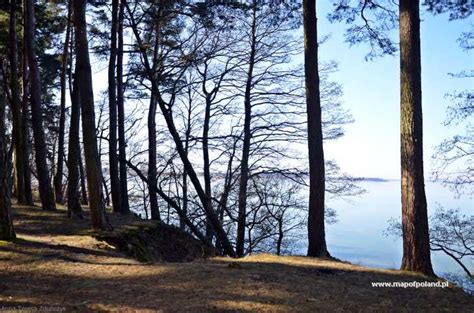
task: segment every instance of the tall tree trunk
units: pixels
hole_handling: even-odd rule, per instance
[[[248,185],[249,169],[250,143],[251,139],[251,111],[252,107],[251,102],[251,92],[256,50],[256,19],[257,5],[256,0],[253,0],[253,11],[251,36],[252,36],[250,51],[249,67],[247,73],[246,87],[245,91],[244,100],[245,115],[244,120],[243,147],[240,167],[241,171],[240,177],[238,203],[238,216],[237,235],[236,252],[239,257],[244,256],[245,229],[246,223],[247,188]]]
[[[29,116],[28,81],[28,63],[26,49],[25,36],[23,36],[22,59],[22,118],[22,143],[21,148],[23,151],[23,166],[24,174],[25,196],[25,200],[27,205],[33,206],[34,204],[32,193],[31,180],[30,156],[31,150],[29,130],[30,130],[29,124],[30,120]],[[24,32],[26,30],[23,28]],[[22,13],[25,15],[25,12]]]
[[[12,133],[14,145],[15,160],[14,165],[14,176],[15,188],[18,203],[22,204],[26,204],[26,197],[24,177],[24,152],[22,149],[23,138],[22,127],[22,117],[18,76],[18,42],[16,29],[17,11],[17,0],[11,0],[10,3],[9,39],[9,52],[11,83],[10,87],[11,91],[12,104],[11,102],[13,128]]]
[[[68,149],[68,158],[67,162],[68,170],[68,184],[67,188],[68,208],[68,216],[74,219],[78,218],[82,218],[82,208],[80,203],[79,184],[79,159],[81,151],[80,150],[79,134],[80,122],[80,111],[81,101],[78,86],[78,79],[74,79],[74,80],[71,98],[71,112],[69,136]]]
[[[79,203],[83,205],[88,205],[88,201],[83,162],[82,160],[82,156],[80,140],[80,110],[81,104],[80,100],[79,87],[76,85],[78,81],[75,79],[73,79],[72,69],[73,65],[73,59],[75,42],[74,33],[74,28],[71,28],[70,49],[70,56],[68,59],[69,66],[68,67],[68,78],[71,102],[72,104],[75,100],[77,104],[77,114],[75,114],[73,118],[73,113],[71,109],[71,125],[74,119],[76,120],[75,124],[77,128],[77,140],[74,144],[73,150],[75,150],[77,154],[77,162],[79,173],[80,188],[79,197]],[[74,94],[74,89],[77,89],[77,94]]]
[[[186,171],[184,168],[182,175],[182,193],[183,200],[182,205],[182,209],[184,217],[180,217],[180,229],[185,231],[186,227],[185,217],[187,216],[188,206],[188,176]],[[191,93],[192,92],[191,88],[188,88],[188,97],[189,101],[187,111],[187,119],[185,136],[184,141],[184,152],[188,157],[189,149],[189,145],[191,133],[192,106],[192,102]]]
[[[5,109],[6,105],[5,94],[3,88],[4,85],[2,81],[5,78],[0,76],[0,168],[1,166],[0,175],[0,240],[10,240],[15,238],[15,234],[13,226],[11,211],[11,198],[12,180],[11,173],[12,169],[11,158],[11,154],[7,147],[5,117]]]
[[[155,120],[157,107],[156,99],[152,91],[151,95],[148,116],[148,155],[148,181],[150,186],[148,186],[150,203],[151,219],[156,220],[160,220],[160,214],[159,210],[157,194],[153,186],[157,186],[157,166],[156,162],[157,154],[156,144],[157,146],[156,137],[156,124]]]
[[[108,73],[109,119],[110,124],[109,131],[109,156],[110,178],[111,190],[113,209],[114,212],[121,212],[121,196],[118,159],[117,150],[117,88],[115,75],[117,56],[117,38],[118,22],[119,0],[112,0],[112,16],[111,39],[110,53]]]
[[[205,89],[205,87],[203,84],[203,90],[206,95],[206,100],[204,121],[203,126],[203,137],[202,141],[203,157],[204,191],[208,200],[208,205],[213,211],[214,209],[212,203],[212,196],[211,179],[210,168],[209,145],[208,140],[209,134],[211,111],[211,95],[209,95]],[[214,232],[211,224],[209,220],[207,220],[206,227],[206,231],[205,235],[211,243],[214,236]]]
[[[120,4],[118,20],[118,36],[117,59],[117,97],[118,119],[118,136],[119,144],[120,174],[120,191],[121,199],[120,201],[122,214],[128,214],[130,210],[129,206],[128,189],[127,171],[126,156],[125,122],[124,109],[124,97],[123,74],[123,27],[125,0],[121,0]]]
[[[318,47],[316,5],[316,0],[304,0],[303,5],[304,17],[305,75],[306,91],[308,134],[309,166],[310,185],[308,215],[308,248],[307,255],[314,257],[323,257],[330,256],[326,245],[325,234],[324,212],[325,210],[325,172],[323,143],[322,126],[319,71],[318,60]]]
[[[157,167],[156,160],[157,156],[156,125],[156,120],[157,102],[155,94],[151,91],[148,115],[148,153],[149,153],[148,157],[149,161],[147,174],[149,185],[154,186],[152,187],[148,186],[149,193],[150,205],[151,219],[157,220],[161,219],[159,210],[157,194],[154,187],[157,183]],[[156,32],[153,55],[153,72],[155,73],[158,66],[159,66],[158,53],[161,42],[161,14],[156,21],[155,32]],[[162,12],[162,4],[160,1],[159,14]]]
[[[403,240],[403,255],[401,269],[418,272],[428,275],[434,275],[431,263],[426,197],[424,186],[423,157],[422,114],[422,101],[420,35],[419,0],[401,0],[399,5],[400,25],[400,99],[401,163],[402,216]]]
[[[42,121],[41,96],[41,90],[40,75],[35,50],[35,9],[33,0],[26,0],[25,40],[29,67],[29,78],[31,110],[31,114],[35,151],[35,158],[36,162],[40,196],[43,208],[43,210],[56,210],[53,191],[50,180],[50,175],[47,164],[47,149],[44,137],[44,131]]]
[[[57,167],[56,172],[54,178],[54,185],[56,200],[56,202],[61,204],[64,203],[63,190],[63,178],[64,150],[65,125],[66,117],[66,84],[68,61],[68,56],[70,37],[70,29],[71,9],[71,5],[72,4],[68,3],[67,23],[65,40],[63,50],[61,64],[60,84],[61,88],[60,101],[60,114],[59,127],[58,146]]]
[[[102,184],[102,172],[97,144],[93,93],[92,77],[87,37],[86,14],[86,0],[73,0],[73,6],[76,42],[76,72],[81,102],[82,120],[82,126],[84,145],[88,187],[89,201],[89,205],[91,214],[92,226],[94,230],[111,230],[111,225],[107,222]]]

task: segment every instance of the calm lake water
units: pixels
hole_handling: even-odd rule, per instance
[[[330,200],[329,205],[337,211],[338,217],[338,223],[327,226],[327,242],[329,251],[334,257],[354,263],[372,267],[399,268],[402,255],[402,239],[391,236],[387,237],[383,234],[391,217],[400,220],[401,213],[400,194],[400,181],[389,181],[387,182],[364,182],[360,185],[368,192],[358,197],[354,197],[349,200]],[[429,214],[441,205],[452,208],[460,208],[462,212],[470,215],[474,213],[474,201],[467,197],[455,198],[453,193],[438,183],[428,182],[426,188]],[[443,275],[447,273],[458,273],[462,270],[453,260],[441,253],[432,253],[432,261],[435,272],[439,275]],[[469,269],[474,269],[474,259],[467,262]],[[300,246],[298,252],[304,254],[307,247]]]

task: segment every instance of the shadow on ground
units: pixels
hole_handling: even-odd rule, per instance
[[[423,281],[427,278],[396,271],[369,269],[347,263],[301,257],[280,257],[269,255],[259,255],[237,260],[225,258],[216,258],[185,263],[165,263],[143,264],[125,257],[107,245],[87,235],[88,228],[76,225],[59,213],[46,213],[38,220],[36,213],[21,209],[16,214],[20,239],[12,243],[0,242],[0,307],[50,307],[63,308],[67,311],[89,312],[94,311],[162,311],[205,312],[211,311],[228,312],[252,312],[256,311],[279,312],[354,311],[472,311],[474,299],[457,288],[373,288],[370,282],[397,281]],[[35,232],[25,230],[26,225],[39,225]],[[39,228],[43,221],[50,223],[42,233]],[[74,228],[80,233],[71,233]]]

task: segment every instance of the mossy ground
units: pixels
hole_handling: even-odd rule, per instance
[[[64,211],[44,212],[37,208],[15,208],[16,227],[18,239],[11,243],[0,242],[0,308],[13,310],[26,309],[37,310],[44,308],[77,312],[105,311],[176,312],[252,312],[256,311],[277,312],[302,312],[367,311],[372,312],[399,311],[444,311],[473,312],[474,299],[458,288],[373,288],[370,282],[389,281],[423,281],[427,278],[399,271],[373,269],[336,261],[293,256],[279,257],[267,254],[252,256],[237,260],[225,258],[196,259],[192,262],[176,263],[142,263],[124,255],[108,243],[96,239],[89,229],[89,220],[73,221],[66,219]],[[111,216],[111,222],[116,225],[137,222],[131,217]]]

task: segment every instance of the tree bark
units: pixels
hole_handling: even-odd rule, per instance
[[[203,158],[204,190],[208,201],[208,205],[213,211],[214,209],[212,203],[212,196],[211,179],[210,168],[209,145],[209,135],[211,112],[211,95],[207,92],[205,87],[205,83],[203,83],[203,91],[206,96],[205,103],[205,110],[203,128],[203,136],[202,140]],[[206,226],[206,236],[211,243],[214,236],[214,232],[211,224],[207,219]]]
[[[41,96],[41,88],[40,75],[35,50],[35,9],[33,0],[26,0],[25,41],[29,67],[29,77],[31,112],[35,152],[35,159],[37,168],[37,172],[39,184],[39,189],[43,210],[56,210],[53,190],[50,181],[50,175],[47,164],[47,149],[44,137],[44,131],[42,121]]]
[[[56,202],[61,204],[64,203],[63,190],[63,168],[65,151],[64,146],[65,129],[66,113],[66,84],[68,60],[68,55],[70,39],[70,31],[71,7],[70,3],[68,3],[67,23],[65,40],[63,50],[61,64],[60,84],[61,88],[60,99],[60,113],[59,126],[58,147],[57,166],[56,173],[54,177],[54,185],[56,200]]]
[[[123,25],[125,2],[127,0],[121,0],[120,3],[118,19],[118,36],[117,59],[117,97],[118,119],[118,130],[120,169],[120,193],[121,197],[120,201],[122,214],[128,214],[130,211],[129,204],[127,170],[127,164],[121,160],[126,160],[126,150],[125,127],[124,104],[123,68]]]
[[[84,172],[84,167],[83,165],[79,131],[80,127],[80,108],[81,106],[79,90],[78,86],[74,86],[74,84],[77,84],[77,80],[73,78],[72,69],[73,65],[74,45],[75,41],[74,34],[74,28],[71,28],[70,49],[70,56],[68,59],[69,64],[68,68],[69,86],[71,103],[76,101],[78,106],[77,109],[77,113],[73,119],[77,119],[76,124],[78,134],[77,137],[77,141],[72,149],[77,151],[77,158],[79,174],[80,188],[80,193],[79,200],[80,204],[84,205],[88,205],[88,201],[86,185],[86,180]],[[73,118],[73,113],[71,109],[71,121]],[[77,95],[73,93],[75,88],[77,91]]]
[[[13,126],[12,133],[14,145],[14,151],[15,155],[14,162],[15,188],[18,203],[22,204],[26,204],[26,200],[24,166],[24,152],[22,148],[23,140],[22,116],[21,107],[18,76],[18,42],[16,29],[17,4],[17,0],[10,0],[9,42],[10,80],[12,121]]]
[[[422,112],[422,100],[420,35],[419,0],[401,0],[399,5],[400,23],[400,106],[401,166],[402,214],[403,244],[403,255],[401,269],[411,271],[420,272],[430,276],[434,275],[431,263],[426,197],[424,186],[423,157]]]
[[[160,214],[159,210],[157,194],[155,188],[153,187],[157,185],[157,168],[156,159],[157,155],[156,144],[156,124],[155,120],[157,107],[156,99],[152,91],[150,101],[150,105],[148,115],[148,157],[149,161],[148,168],[148,179],[150,186],[148,186],[150,202],[151,219],[156,220],[160,220]]]
[[[82,208],[80,204],[79,187],[79,160],[80,154],[79,135],[80,113],[80,97],[76,82],[75,90],[73,91],[74,99],[71,106],[71,117],[69,141],[68,167],[69,177],[67,195],[68,193],[68,215],[72,218],[82,218]]]
[[[67,165],[68,167],[68,184],[67,188],[68,208],[68,216],[74,219],[83,217],[82,212],[82,208],[80,203],[79,184],[79,160],[81,151],[80,150],[79,134],[80,122],[80,109],[81,101],[78,86],[78,80],[74,78],[73,88],[71,98],[71,107],[70,128],[69,132],[68,155]]]
[[[117,34],[118,22],[119,0],[112,0],[112,16],[111,39],[110,53],[108,73],[109,116],[109,156],[110,178],[113,211],[118,213],[121,212],[121,195],[119,173],[119,167],[117,151],[117,88],[115,75],[117,56]]]
[[[86,0],[73,0],[73,6],[76,42],[76,72],[81,102],[83,137],[88,187],[89,201],[89,205],[91,214],[92,226],[94,230],[109,230],[113,227],[107,222],[102,184],[102,172],[98,150],[96,137],[96,133],[92,77],[87,36],[86,15]]]
[[[308,133],[309,169],[309,190],[308,225],[308,248],[307,255],[314,257],[328,257],[329,253],[326,246],[325,233],[324,213],[325,209],[325,169],[323,143],[322,126],[319,71],[318,58],[318,48],[316,2],[315,0],[303,0],[304,26],[304,45],[305,67],[306,96]]]
[[[31,146],[29,140],[30,137],[29,132],[30,127],[29,126],[30,120],[29,116],[28,99],[28,63],[26,53],[26,45],[23,39],[22,58],[22,87],[23,91],[22,100],[22,144],[21,148],[23,151],[23,166],[24,174],[25,196],[25,200],[27,205],[33,206],[34,204],[32,193],[31,180],[30,156],[31,150]]]
[[[10,240],[16,238],[13,226],[11,211],[11,197],[12,181],[11,172],[12,168],[11,159],[11,154],[7,147],[5,117],[5,110],[6,102],[3,88],[4,84],[0,81],[0,166],[2,169],[0,172],[0,240]],[[4,79],[2,76],[0,80]]]
[[[240,168],[241,172],[239,185],[238,208],[237,242],[236,243],[236,253],[241,258],[244,254],[246,215],[247,191],[249,172],[249,162],[251,134],[251,116],[252,112],[251,97],[251,92],[256,50],[256,20],[257,4],[255,0],[254,0],[252,9],[253,11],[251,36],[252,36],[250,51],[249,66],[247,73],[246,88],[244,98],[244,103],[245,115],[244,120],[243,147]]]
[[[148,157],[149,161],[147,174],[149,183],[152,186],[148,186],[150,203],[151,219],[157,220],[161,220],[158,202],[158,198],[154,186],[157,186],[157,167],[156,160],[157,156],[156,127],[156,121],[157,101],[155,95],[152,90],[150,97],[150,102],[148,116],[148,153],[149,153]],[[155,30],[156,34],[153,55],[153,72],[155,73],[159,64],[158,55],[159,48],[161,41],[161,16],[159,16],[157,20]],[[162,3],[160,3],[160,14],[162,10]]]

